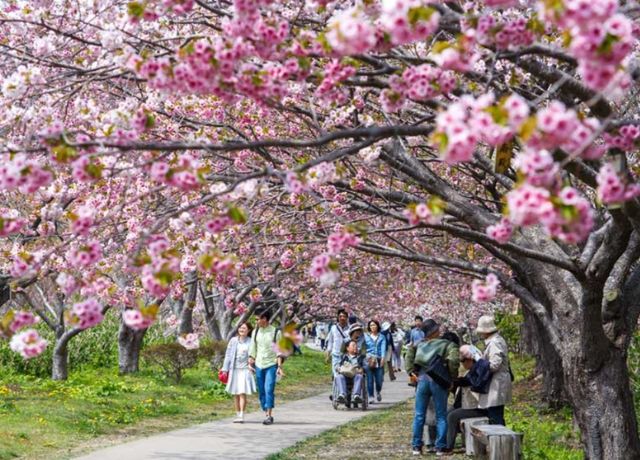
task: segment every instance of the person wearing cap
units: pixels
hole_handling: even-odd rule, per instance
[[[486,409],[489,420],[491,424],[505,425],[504,412],[505,405],[511,402],[512,392],[512,381],[508,353],[508,348],[506,342],[499,333],[493,316],[487,315],[479,317],[476,333],[484,340],[485,346],[483,357],[488,361],[491,374],[491,379],[488,393],[480,395],[478,406],[481,409]]]
[[[456,344],[448,340],[440,338],[440,327],[433,319],[429,319],[423,323],[424,340],[414,350],[407,353],[406,361],[407,371],[417,374],[417,384],[415,402],[415,408],[412,443],[413,455],[422,455],[424,431],[427,410],[430,400],[433,400],[436,414],[436,439],[435,444],[436,456],[443,456],[447,454],[446,445],[447,423],[447,402],[449,388],[445,388],[431,378],[421,366],[415,365],[415,357],[418,352],[430,356],[440,355],[445,361],[450,376],[456,376],[459,364],[459,353]]]
[[[349,340],[343,346],[342,354],[346,352],[346,346],[349,341],[355,341],[357,345],[357,349],[359,350],[359,354],[366,355],[366,345],[364,335],[364,331],[363,326],[359,323],[353,323],[348,330]]]
[[[349,340],[348,329],[349,331],[348,320],[348,315],[345,309],[339,309],[337,313],[337,322],[332,326],[328,336],[327,345],[327,357],[331,356],[332,369],[334,369],[334,376],[335,374],[335,370],[343,355],[342,353],[343,347]]]

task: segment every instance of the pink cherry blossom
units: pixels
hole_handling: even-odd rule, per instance
[[[180,335],[177,340],[179,344],[183,346],[185,349],[190,350],[198,349],[200,345],[199,341],[199,337],[197,333],[187,333],[189,334]]]
[[[48,342],[40,337],[39,333],[33,329],[28,329],[24,331],[16,334],[12,337],[9,345],[12,351],[20,354],[25,359],[30,359],[38,356],[43,353],[47,346]]]
[[[494,299],[496,295],[498,287],[500,283],[496,275],[490,272],[486,277],[484,282],[477,280],[472,280],[472,300],[475,302],[488,302]]]
[[[513,232],[513,227],[510,221],[506,218],[502,218],[499,223],[487,227],[486,232],[488,236],[496,241],[501,244],[505,244],[509,242],[510,239]]]

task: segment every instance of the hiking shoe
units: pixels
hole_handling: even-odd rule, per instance
[[[267,416],[263,422],[264,425],[270,425],[274,423],[274,418],[271,416]]]
[[[380,392],[378,392],[376,396],[376,399],[379,403],[382,399],[382,397]]]
[[[359,394],[355,394],[352,399],[355,404],[356,404],[362,403],[362,398]]]
[[[341,404],[345,404],[346,400],[346,396],[343,394],[339,394],[337,398],[337,402]]]

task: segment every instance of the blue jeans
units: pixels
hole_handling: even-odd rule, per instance
[[[384,372],[384,368],[381,367],[373,368],[366,366],[367,384],[369,397],[373,398],[374,394],[374,379],[375,381],[375,392],[380,393],[382,389],[383,378]]]
[[[255,367],[256,373],[257,386],[259,397],[260,405],[263,411],[274,408],[275,402],[275,396],[274,394],[275,390],[277,366],[275,364],[267,368]]]
[[[415,410],[413,425],[413,432],[412,447],[415,449],[421,449],[423,445],[424,428],[427,408],[431,397],[433,397],[436,415],[436,431],[437,435],[435,445],[437,449],[446,449],[447,414],[447,403],[448,391],[430,378],[422,375],[418,382],[416,391]]]

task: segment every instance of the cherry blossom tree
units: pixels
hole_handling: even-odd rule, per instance
[[[640,313],[638,273],[640,217],[636,143],[640,134],[636,85],[637,3],[608,0],[433,2],[418,0],[305,1],[235,0],[177,0],[101,1],[15,0],[2,3],[0,29],[5,39],[0,45],[2,155],[6,158],[0,167],[2,271],[15,291],[55,272],[60,290],[80,305],[109,298],[122,307],[127,325],[142,329],[155,321],[158,309],[144,299],[186,298],[179,310],[187,334],[189,309],[199,293],[207,306],[266,284],[278,300],[305,294],[304,308],[321,308],[323,292],[340,287],[337,297],[362,294],[366,276],[413,264],[412,272],[445,270],[447,284],[430,273],[425,283],[440,283],[467,294],[475,303],[449,302],[428,289],[443,310],[469,305],[471,318],[498,294],[518,297],[544,349],[543,358],[561,370],[563,387],[572,406],[588,458],[640,457],[640,444],[625,358]],[[104,273],[131,276],[130,284],[93,295],[83,294]],[[411,290],[409,285],[373,289],[379,305],[398,304]],[[15,341],[39,346],[37,338],[24,335]],[[274,277],[278,265],[296,272]],[[313,295],[304,290],[310,280],[318,283]],[[417,279],[408,272],[397,284]]]

